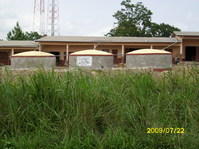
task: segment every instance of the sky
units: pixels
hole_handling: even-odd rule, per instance
[[[114,22],[116,21],[112,16],[116,11],[121,9],[121,4],[122,0],[59,0],[60,11],[60,15],[59,19],[60,29],[59,33],[63,36],[102,36],[110,31],[110,29],[114,27]],[[198,18],[199,10],[199,0],[131,0],[135,2],[140,1],[149,9],[153,12],[152,21],[158,23],[162,23],[162,22],[179,27],[183,31],[199,31],[199,16]],[[33,28],[33,16],[34,0],[0,0],[0,39],[6,39],[7,34],[15,25],[17,20],[24,31],[31,31]]]

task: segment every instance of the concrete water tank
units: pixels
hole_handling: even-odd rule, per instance
[[[151,49],[142,49],[127,53],[126,58],[126,67],[130,69],[136,69],[143,68],[141,69],[149,68],[162,70],[171,69],[172,67],[172,54],[169,52],[163,50]]]
[[[72,67],[77,67],[93,69],[109,69],[113,67],[113,54],[107,52],[91,49],[92,50],[87,50],[75,52],[71,54],[70,53],[69,60],[69,66]]]
[[[12,56],[11,57],[11,64],[12,68],[43,68],[51,68],[56,66],[56,57],[52,54],[44,52],[38,51],[27,51],[29,52],[24,52],[16,54]]]

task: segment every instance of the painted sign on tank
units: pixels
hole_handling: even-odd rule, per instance
[[[92,57],[90,56],[77,56],[77,66],[86,66],[84,67],[92,66]]]

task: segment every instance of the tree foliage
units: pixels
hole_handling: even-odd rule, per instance
[[[7,39],[10,40],[34,40],[38,39],[42,37],[42,35],[38,34],[40,33],[34,32],[23,32],[23,31],[20,26],[18,22],[17,22],[15,27],[7,34]]]
[[[25,37],[25,35],[20,26],[18,22],[17,22],[15,27],[7,34],[7,39],[10,40],[26,40]]]
[[[44,37],[37,32],[26,32],[25,35],[27,40],[36,40],[42,37]]]
[[[116,12],[113,16],[117,21],[115,24],[116,24],[116,27],[110,30],[111,31],[107,34],[105,35],[110,36],[144,36],[148,37],[155,36],[155,37],[160,36],[170,36],[170,35],[173,31],[177,31],[181,30],[177,28],[168,24],[163,23],[159,24],[152,22],[152,17],[151,19],[152,14],[153,14],[151,10],[150,10],[146,7],[140,2],[139,2],[135,4],[130,1],[132,0],[123,0],[121,4],[122,8],[122,9]]]
[[[151,36],[158,37],[168,37],[175,31],[180,31],[180,29],[176,27],[172,26],[168,24],[163,23],[159,24],[155,23],[151,23],[151,29],[150,27]]]

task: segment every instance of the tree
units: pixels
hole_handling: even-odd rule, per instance
[[[143,6],[141,2],[139,2],[135,4],[131,3],[131,0],[125,0],[120,4],[125,8],[123,8],[115,13],[115,14],[112,16],[116,18],[117,22],[114,24],[118,25],[110,31],[107,35],[114,36],[145,36],[148,34],[147,31],[149,29],[150,25],[152,12],[145,7]]]
[[[10,40],[26,40],[25,34],[24,33],[21,28],[18,22],[17,22],[15,27],[13,27],[15,28],[11,30],[7,35],[7,39]]]
[[[41,35],[37,32],[29,32],[31,33],[27,32],[25,34],[27,40],[36,40],[44,36]]]
[[[172,26],[168,24],[163,23],[159,24],[153,23],[152,22],[150,30],[151,34],[151,36],[156,37],[167,37],[171,36],[171,34],[175,31],[180,31],[180,29],[176,27]]]
[[[36,32],[29,32],[31,33],[27,32],[23,32],[18,22],[17,22],[15,27],[7,34],[7,40],[35,40],[40,38],[43,37],[43,36]]]
[[[153,23],[151,18],[152,14],[151,10],[150,10],[144,6],[141,2],[139,2],[135,4],[132,3],[131,0],[123,0],[121,4],[122,8],[122,9],[116,12],[113,16],[117,21],[115,24],[116,24],[116,27],[110,30],[110,32],[105,36],[147,36],[170,36],[170,34],[174,31],[179,31],[179,29],[175,27],[171,26],[167,24],[161,23],[162,24]]]

